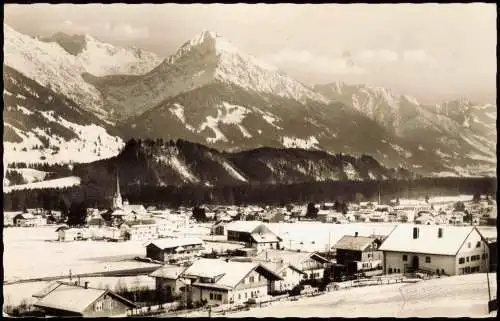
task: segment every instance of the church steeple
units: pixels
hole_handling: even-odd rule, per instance
[[[113,209],[118,209],[123,207],[123,204],[121,195],[120,191],[119,178],[118,171],[117,169],[116,176],[116,189],[113,198]]]

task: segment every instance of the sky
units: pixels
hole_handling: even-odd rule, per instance
[[[467,4],[234,4],[137,4],[86,4],[82,5],[58,4],[4,5],[4,22],[18,31],[32,35],[47,36],[59,31],[74,34],[88,33],[100,40],[121,46],[136,46],[166,57],[173,53],[185,42],[204,30],[214,31],[241,50],[277,67],[308,85],[328,83],[338,81],[390,88],[394,93],[412,95],[424,103],[436,103],[448,99],[467,98],[479,103],[496,103],[496,9],[495,4]]]

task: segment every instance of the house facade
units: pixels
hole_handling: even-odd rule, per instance
[[[272,283],[270,289],[270,293],[279,293],[292,290],[295,286],[299,285],[302,280],[305,273],[296,267],[290,264],[282,263],[266,262],[262,264],[274,272],[278,275],[282,277],[282,280],[277,280]]]
[[[379,250],[379,245],[382,243],[376,237],[366,237],[355,235],[354,236],[344,235],[334,246],[336,253],[336,262],[345,266],[347,271],[354,273],[361,271],[371,270],[383,267],[383,252]]]
[[[120,225],[120,230],[123,237],[127,240],[131,240],[135,241],[140,240],[147,240],[156,239],[159,237],[158,232],[158,226],[151,221],[144,221],[146,222],[138,221],[128,221],[130,222],[125,222]]]
[[[227,232],[227,237],[228,241],[244,242],[247,247],[252,247],[256,248],[258,252],[265,249],[275,249],[279,248],[280,238],[275,234],[265,225],[259,221],[235,221],[226,225],[225,229]]]
[[[13,217],[14,226],[21,227],[34,227],[38,226],[45,225],[47,221],[46,220],[42,215],[36,215],[29,213],[22,213],[17,215]]]
[[[268,296],[273,281],[283,279],[261,264],[249,262],[237,262],[214,259],[200,259],[195,262],[183,273],[183,277],[190,281],[188,293],[193,302],[206,302],[209,304],[241,304],[246,302],[251,298],[256,299]]]
[[[137,307],[134,303],[108,290],[90,288],[86,285],[82,286],[59,282],[49,287],[46,292],[34,295],[39,300],[33,305],[43,310],[48,316],[59,317],[69,317],[73,316],[80,317],[126,317],[127,311]]]
[[[324,276],[325,270],[331,262],[315,252],[302,252],[283,250],[269,249],[271,250],[266,250],[257,255],[256,260],[265,262],[286,263],[294,266],[304,273],[302,276],[302,280],[313,279],[322,279]]]
[[[186,267],[179,266],[175,265],[169,265],[167,264],[156,270],[149,275],[149,276],[154,278],[155,280],[156,289],[165,293],[167,298],[173,298],[177,296],[181,296],[183,294],[182,292],[187,285],[186,280],[181,277],[182,273],[186,270]]]
[[[469,227],[413,225],[398,225],[389,235],[380,248],[383,252],[384,258],[384,272],[389,274],[394,273],[402,273],[419,271],[431,274],[458,275],[479,272],[486,272],[488,268],[489,247],[475,227]]]
[[[146,247],[146,256],[154,260],[171,263],[177,263],[187,261],[191,261],[196,257],[201,255],[201,253],[204,249],[202,240],[195,238],[178,238],[174,239],[166,239],[151,241]]]

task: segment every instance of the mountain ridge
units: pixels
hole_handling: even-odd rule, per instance
[[[156,60],[143,56],[144,60],[149,66],[145,73],[129,70],[128,75],[120,71],[131,67],[122,59],[101,60],[99,54],[86,56],[87,60],[78,58],[90,47],[94,53],[105,53],[105,57],[111,57],[122,49],[101,42],[89,35],[68,35],[61,33],[39,40],[19,33],[4,24],[6,28],[5,65],[23,76],[21,83],[32,81],[37,83],[35,92],[49,92],[65,105],[93,114],[100,120],[93,120],[110,138],[108,149],[118,153],[117,141],[133,137],[175,139],[180,138],[218,149],[234,152],[266,146],[276,148],[295,147],[354,155],[369,154],[388,167],[403,167],[423,175],[469,175],[491,173],[496,162],[496,109],[494,105],[477,105],[461,99],[432,106],[421,104],[411,96],[394,94],[387,88],[344,84],[340,82],[318,86],[308,86],[250,55],[242,52],[225,39],[210,31],[204,31],[187,41],[170,57]],[[8,94],[4,91],[4,99],[9,95],[11,117],[17,119],[17,129],[23,127],[33,131],[30,135],[41,137],[39,130],[28,123],[37,103],[44,107],[47,103],[34,96],[30,96],[32,106],[26,109],[16,95],[25,96],[25,90],[13,83]],[[76,120],[64,129],[57,124],[57,118],[44,108],[43,125],[60,132],[59,137],[72,136],[61,132],[68,130],[80,138],[79,133],[70,128],[78,125]],[[10,144],[20,143],[20,137],[12,127],[12,119],[6,128],[6,137]],[[140,49],[128,51],[132,57],[141,58]],[[108,152],[101,157],[112,157]]]

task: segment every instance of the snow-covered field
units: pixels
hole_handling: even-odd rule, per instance
[[[80,185],[80,178],[75,176],[67,177],[49,180],[19,185],[4,186],[4,193],[8,193],[14,190],[33,189],[55,188],[72,187],[70,186]]]
[[[72,274],[76,274],[137,268],[153,266],[152,264],[130,260],[137,256],[145,256],[145,249],[142,241],[132,241],[115,243],[111,242],[88,241],[78,242],[48,242],[47,240],[57,240],[57,235],[54,225],[49,227],[25,228],[10,228],[4,229],[3,241],[4,245],[4,281],[11,281],[20,279],[68,275],[71,268]]]
[[[462,276],[457,276],[419,282],[414,284],[397,284],[362,287],[336,291],[315,297],[303,298],[298,301],[287,301],[273,303],[269,306],[261,308],[253,308],[249,310],[224,315],[228,317],[332,317],[338,316],[343,317],[485,317],[489,316],[487,309],[488,294],[486,274],[473,274]],[[492,293],[496,293],[496,274],[490,273],[490,284]],[[194,317],[207,316],[207,312],[189,314],[188,317]]]
[[[11,281],[21,279],[68,275],[71,268],[72,274],[77,274],[138,268],[155,266],[151,264],[132,260],[137,256],[144,257],[146,253],[145,246],[148,242],[144,241],[111,242],[93,241],[57,242],[56,226],[44,226],[33,228],[25,228],[17,227],[4,229],[4,281]],[[207,226],[195,226],[191,227],[180,227],[174,231],[174,236],[181,237],[197,237],[201,238],[209,234],[210,230]],[[207,242],[206,247],[208,252],[214,249],[218,251],[237,248],[242,246],[226,243],[215,243]]]

